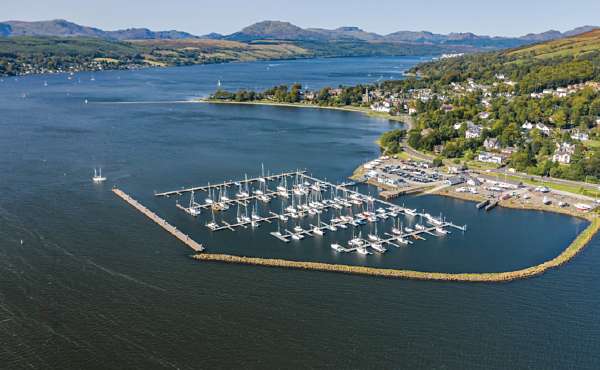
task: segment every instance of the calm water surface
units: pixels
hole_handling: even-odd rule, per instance
[[[401,78],[401,71],[424,58],[352,58],[304,61],[247,63],[95,74],[81,73],[68,80],[65,75],[4,79],[0,84],[0,309],[0,368],[101,368],[296,367],[555,368],[595,368],[599,367],[600,293],[597,288],[600,243],[598,238],[568,265],[537,278],[504,284],[461,284],[405,281],[234,265],[198,264],[187,257],[190,251],[110,193],[110,187],[115,183],[205,244],[212,250],[240,254],[436,271],[500,271],[528,266],[555,257],[587,223],[559,215],[501,209],[485,214],[476,210],[472,203],[432,196],[402,198],[397,201],[470,226],[467,234],[457,231],[443,238],[431,237],[408,248],[392,249],[383,256],[335,255],[328,246],[333,241],[347,241],[349,233],[284,245],[267,234],[274,226],[265,225],[254,231],[208,233],[202,225],[205,219],[193,219],[175,209],[173,199],[155,199],[152,192],[257,174],[262,163],[273,171],[306,168],[319,177],[342,182],[360,162],[378,155],[373,140],[395,124],[347,112],[285,108],[172,103],[211,93],[220,79],[225,89],[262,88],[280,83],[302,82],[310,87],[377,81],[381,76]],[[100,187],[89,182],[92,167],[101,165],[110,181]]]

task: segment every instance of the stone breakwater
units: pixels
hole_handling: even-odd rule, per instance
[[[550,269],[558,267],[567,262],[578,254],[590,241],[600,228],[600,218],[593,216],[589,216],[590,225],[558,256],[541,264],[523,269],[513,271],[493,273],[452,273],[424,272],[408,270],[374,268],[372,267],[332,264],[316,262],[290,261],[291,260],[237,256],[222,254],[212,254],[204,253],[196,254],[192,258],[202,261],[232,263],[272,267],[288,268],[304,270],[311,270],[383,277],[388,278],[398,278],[418,280],[452,281],[459,282],[505,282],[537,276]]]

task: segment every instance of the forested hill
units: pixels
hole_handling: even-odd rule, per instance
[[[546,88],[553,88],[591,80],[600,81],[600,30],[595,30],[590,32],[571,37],[504,51],[468,55],[460,57],[443,59],[419,65],[411,71],[420,75],[430,82],[442,84],[465,81],[470,78],[483,83],[493,83],[497,75],[504,75],[506,79],[516,82],[516,91],[522,93],[536,92]]]

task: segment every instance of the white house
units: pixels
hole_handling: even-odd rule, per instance
[[[541,133],[547,136],[550,135],[550,134],[551,131],[549,127],[542,123],[537,123],[535,126]]]
[[[571,160],[571,156],[572,156],[575,150],[575,145],[564,142],[560,144],[556,143],[556,150],[552,158],[552,162],[557,162],[563,164],[569,164]]]
[[[533,129],[534,125],[530,122],[526,121],[521,127],[523,129],[528,131],[532,129]]]
[[[465,137],[468,139],[480,138],[482,131],[482,127],[478,125],[473,125],[469,127],[468,128],[465,133]]]
[[[561,151],[566,152],[570,154],[573,154],[575,151],[575,144],[570,144],[566,142],[562,142],[564,143],[556,143],[556,151]]]
[[[500,155],[492,153],[486,152],[481,152],[478,156],[478,161],[485,162],[489,163],[502,164],[504,158]]]
[[[571,134],[571,139],[581,141],[585,141],[589,140],[589,136],[587,133],[578,131],[573,131]]]
[[[552,162],[557,162],[563,164],[569,164],[571,160],[571,154],[567,152],[561,151],[556,151],[552,157]]]
[[[380,102],[375,103],[370,106],[371,110],[378,112],[380,112],[389,113],[391,109],[391,105],[389,102],[385,101],[381,103],[378,103]]]
[[[488,150],[499,150],[500,148],[500,144],[497,138],[486,138],[484,142],[484,147]]]

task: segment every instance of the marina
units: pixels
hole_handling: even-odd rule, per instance
[[[327,233],[334,233],[340,230],[352,229],[352,236],[345,247],[337,242],[330,245],[332,250],[343,253],[354,252],[366,255],[374,253],[382,254],[387,251],[386,247],[398,247],[412,244],[414,240],[426,240],[425,236],[443,237],[451,233],[448,229],[452,228],[463,232],[467,229],[466,225],[460,226],[446,220],[441,216],[435,217],[428,213],[406,208],[358,191],[350,189],[355,183],[336,184],[308,175],[306,170],[301,170],[265,175],[262,167],[262,176],[233,181],[191,187],[157,193],[155,197],[189,196],[189,200],[185,202],[176,201],[177,208],[194,217],[205,215],[206,221],[205,225],[211,232],[230,231],[251,228],[258,228],[265,223],[277,225],[276,231],[270,231],[269,234],[283,243],[297,242],[312,237],[320,237]],[[409,221],[419,220],[414,229],[401,227],[400,217],[406,217]],[[389,228],[389,221],[393,221],[393,228],[388,232],[378,233],[378,223],[382,229]],[[206,195],[203,200],[198,200],[198,194]],[[369,236],[362,237],[363,231]]]

